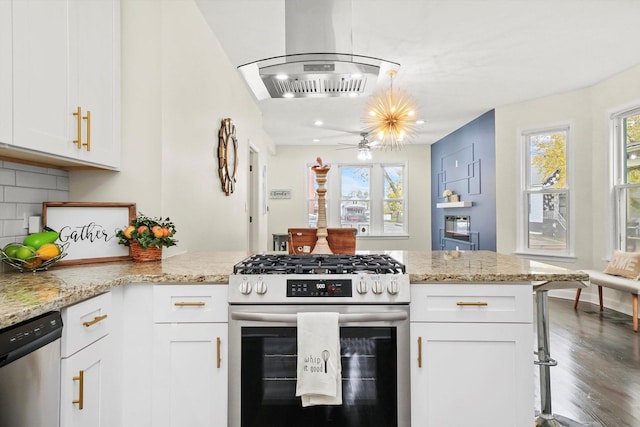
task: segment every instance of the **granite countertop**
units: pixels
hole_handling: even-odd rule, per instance
[[[234,265],[252,253],[239,251],[235,252],[209,252],[189,253],[166,258],[159,262],[138,263],[127,261],[67,266],[54,266],[48,271],[32,273],[7,272],[0,275],[0,329],[50,311],[63,308],[122,285],[144,282],[159,283],[181,283],[190,284],[205,283],[226,285]],[[376,251],[385,253],[405,264],[412,283],[458,283],[517,282],[532,283],[536,286],[556,288],[562,287],[573,288],[584,287],[589,279],[587,274],[489,251],[458,252],[454,251]]]

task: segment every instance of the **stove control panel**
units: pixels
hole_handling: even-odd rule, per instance
[[[287,280],[287,297],[352,297],[352,281],[347,279],[315,279],[311,278],[306,280],[294,279]]]
[[[278,304],[361,304],[408,303],[410,298],[409,276],[404,274],[339,274],[310,275],[306,274],[271,274],[257,275],[231,274],[229,278],[229,292],[228,301],[233,304],[265,304],[269,303]]]

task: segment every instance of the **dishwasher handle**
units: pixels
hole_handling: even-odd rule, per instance
[[[408,319],[408,313],[404,311],[390,311],[388,312],[362,313],[353,313],[339,314],[339,323],[367,322],[386,321],[402,321]],[[238,320],[262,322],[290,323],[297,324],[297,314],[283,314],[252,312],[232,312],[230,317],[234,320]]]

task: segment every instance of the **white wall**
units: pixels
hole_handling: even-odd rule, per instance
[[[70,199],[74,201],[110,201],[135,202],[139,211],[151,216],[169,217],[176,223],[178,246],[165,251],[165,256],[186,251],[211,250],[246,250],[248,245],[246,200],[248,192],[248,173],[249,143],[258,149],[260,165],[266,164],[269,141],[263,133],[261,115],[255,101],[224,52],[193,0],[168,0],[158,1],[122,0],[122,166],[120,172],[75,171],[70,173]],[[237,126],[239,165],[235,192],[230,196],[223,194],[218,176],[217,137],[221,119],[231,117]],[[258,219],[260,226],[258,233],[263,250],[267,248],[267,216],[263,215]]]
[[[356,158],[357,150],[336,150],[336,146],[277,146],[277,152],[269,159],[267,192],[273,189],[292,189],[292,199],[268,199],[269,213],[269,221],[268,234],[270,238],[274,234],[286,234],[289,228],[307,228],[306,217],[306,164],[315,162],[316,157],[321,156],[324,163],[330,164],[345,163],[358,163]],[[430,225],[431,221],[430,164],[430,145],[407,144],[399,151],[373,151],[373,162],[407,162],[408,176],[407,180],[409,200],[408,204],[409,238],[389,238],[357,237],[356,250],[429,250],[431,246],[431,236]],[[337,179],[330,170],[328,180]],[[339,227],[339,224],[328,223],[328,227]],[[336,197],[340,195],[332,195],[328,192],[326,197]]]
[[[570,120],[574,126],[574,168],[575,178],[573,190],[575,198],[572,208],[575,215],[575,260],[558,261],[543,259],[548,263],[574,269],[588,268],[603,269],[611,252],[613,225],[611,214],[611,206],[609,153],[610,147],[609,123],[610,111],[640,100],[640,66],[636,66],[591,87],[508,106],[496,108],[496,162],[498,166],[497,177],[497,251],[503,253],[512,253],[516,251],[517,216],[514,208],[518,194],[518,168],[517,146],[519,142],[518,129]],[[605,290],[606,305],[621,311],[630,313],[629,294]],[[583,292],[583,300],[595,300],[594,289]],[[568,296],[573,292],[565,291],[563,295]]]
[[[496,108],[496,164],[498,169],[496,174],[497,228],[497,251],[503,253],[515,253],[517,249],[517,239],[518,219],[515,207],[520,193],[519,169],[520,161],[518,147],[521,141],[519,134],[523,129],[561,123],[572,123],[573,141],[568,142],[574,146],[573,152],[575,157],[573,162],[574,188],[570,189],[575,199],[570,207],[573,213],[591,211],[590,185],[591,179],[591,122],[590,91],[586,89],[538,99],[514,105]],[[556,261],[552,263],[569,268],[588,267],[591,260],[591,235],[581,230],[591,230],[591,215],[576,215],[575,232],[575,250],[576,260]]]

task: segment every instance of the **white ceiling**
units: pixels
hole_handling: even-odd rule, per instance
[[[640,63],[640,0],[352,0],[352,53],[400,63],[400,70],[394,81],[394,86],[412,94],[419,103],[419,114],[425,121],[413,143],[431,144],[490,109],[592,85]],[[260,101],[265,130],[277,145],[315,145],[359,142],[366,98],[338,98],[308,99],[269,99]],[[234,66],[285,54],[284,0],[196,0]],[[313,126],[314,120],[323,120],[324,127]]]

